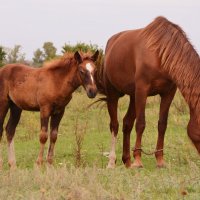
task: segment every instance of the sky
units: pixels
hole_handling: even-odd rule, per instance
[[[78,42],[82,42],[96,44],[101,48],[105,48],[107,40],[114,34],[121,31],[141,28],[146,26],[158,16],[163,16],[182,27],[185,32],[199,54],[200,52],[200,0],[0,0],[0,45],[6,47],[12,48],[16,45],[21,45],[22,47],[21,51],[26,54],[26,59],[32,59],[34,50],[42,47],[44,43],[49,41],[54,43],[54,45],[60,54],[62,46],[66,43],[75,44]]]

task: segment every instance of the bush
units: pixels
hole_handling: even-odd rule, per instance
[[[65,44],[62,48],[62,50],[63,48],[62,53],[70,52],[74,52],[73,53],[77,51],[81,51],[85,53],[90,52],[94,53],[98,48],[99,50],[98,45],[94,44],[90,44],[80,43],[82,42],[78,43],[75,45]]]
[[[6,56],[6,52],[2,49],[4,48],[0,46],[0,67],[4,65],[4,63]]]

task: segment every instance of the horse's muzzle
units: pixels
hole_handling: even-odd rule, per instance
[[[95,98],[97,93],[97,89],[95,88],[89,88],[85,91],[87,92],[87,96],[90,98]]]

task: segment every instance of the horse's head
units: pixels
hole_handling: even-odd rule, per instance
[[[196,108],[197,109],[195,110],[190,108],[190,118],[187,128],[188,135],[190,139],[191,139],[197,150],[200,155],[200,121],[198,117],[199,116],[199,112],[198,115],[196,110],[199,110]]]
[[[96,67],[94,63],[97,60],[99,53],[98,49],[91,57],[87,57],[85,58],[80,55],[78,51],[74,54],[74,57],[78,64],[78,71],[81,83],[82,87],[83,86],[87,93],[87,95],[89,98],[93,98],[96,96],[97,92],[97,88],[95,82],[94,76],[95,68]]]

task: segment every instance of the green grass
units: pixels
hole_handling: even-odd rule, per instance
[[[39,150],[39,130],[40,126],[39,113],[23,112],[22,116],[15,135],[15,149],[18,169],[10,171],[7,164],[7,147],[5,135],[2,142],[4,163],[3,169],[0,173],[0,199],[46,199],[44,200],[56,199],[60,200],[65,199],[129,199],[198,199],[200,194],[200,160],[196,150],[188,138],[186,129],[189,118],[188,109],[181,96],[177,93],[170,110],[169,120],[165,140],[165,159],[167,163],[167,167],[163,169],[156,169],[155,156],[150,156],[142,155],[142,160],[144,165],[144,169],[126,169],[122,163],[121,159],[122,153],[122,119],[126,112],[129,100],[127,96],[120,100],[118,116],[120,124],[117,145],[117,168],[112,170],[106,169],[108,160],[101,152],[109,152],[110,145],[109,119],[106,107],[102,103],[99,107],[95,106],[88,108],[87,107],[92,101],[86,97],[84,93],[75,93],[71,102],[67,107],[59,129],[58,139],[56,143],[54,165],[50,167],[46,163],[42,168],[38,168],[35,163]],[[152,97],[148,99],[146,111],[146,128],[143,137],[142,145],[145,151],[152,151],[155,149],[157,137],[157,124],[159,109],[159,97]],[[76,167],[77,160],[76,153],[75,129],[78,134],[84,135],[79,168]],[[131,137],[131,146],[134,146],[135,136],[135,132],[133,129]],[[49,145],[46,144],[46,151]]]

